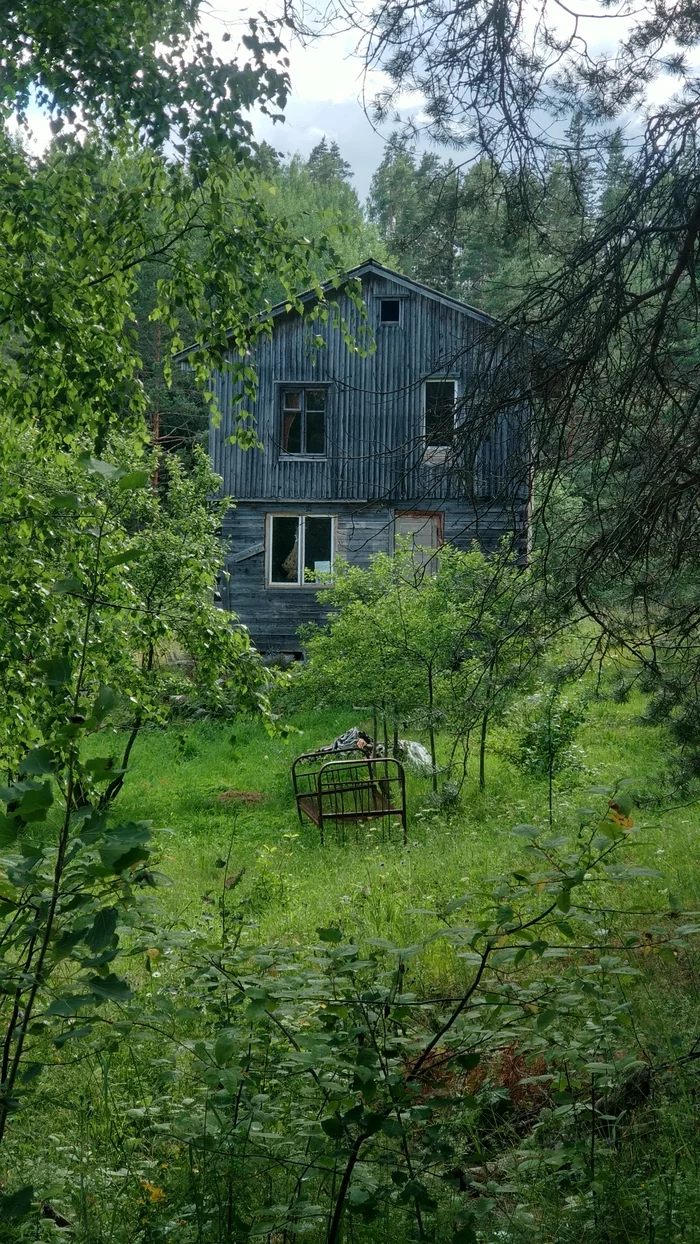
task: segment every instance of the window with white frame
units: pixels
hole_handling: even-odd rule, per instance
[[[282,391],[282,452],[287,455],[310,457],[324,457],[326,452],[326,417],[327,393],[325,388],[283,386]]]
[[[330,516],[276,514],[268,516],[268,547],[267,570],[269,586],[299,587],[320,582],[323,577],[332,573],[334,546],[334,519]]]
[[[425,440],[427,448],[445,448],[451,445],[454,438],[455,424],[456,382],[451,379],[433,379],[425,382]]]

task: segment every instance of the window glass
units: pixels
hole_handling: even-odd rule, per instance
[[[312,518],[308,516],[305,520],[305,554],[304,559],[305,579],[318,577],[323,574],[330,574],[332,567],[332,519],[328,517]]]
[[[273,516],[272,525],[271,583],[298,583],[299,543],[299,535],[300,519],[294,516]]]
[[[326,395],[324,390],[314,390],[310,389],[305,392],[306,406],[306,453],[322,455],[325,451],[325,413]]]
[[[306,403],[306,407],[307,411],[322,412],[325,410],[325,391],[318,389],[310,389],[305,391]]]
[[[283,392],[283,434],[282,439],[283,451],[289,453],[299,453],[301,449],[302,428],[301,395],[300,391],[287,390]]]
[[[313,388],[296,390],[283,390],[282,452],[290,454],[315,455],[325,455],[325,424],[326,390]]]
[[[306,453],[311,454],[322,455],[325,451],[325,416],[323,411],[316,412],[307,409],[306,418]]]
[[[302,441],[302,419],[301,412],[285,410],[283,422],[283,448],[285,453],[300,453]]]
[[[270,577],[268,582],[272,585],[297,586],[316,581],[322,576],[331,573],[333,558],[333,519],[328,516],[321,517],[272,515],[270,525],[271,548],[270,553]]]
[[[381,323],[399,323],[400,317],[400,299],[381,299],[380,319]]]
[[[451,444],[454,436],[455,404],[455,382],[451,380],[426,381],[425,407],[426,443],[428,447],[443,447]]]

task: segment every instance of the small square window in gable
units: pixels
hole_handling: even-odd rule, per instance
[[[380,301],[380,320],[381,324],[399,324],[401,316],[401,301],[397,298],[382,298]]]

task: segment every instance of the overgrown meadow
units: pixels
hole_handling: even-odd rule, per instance
[[[289,771],[294,754],[328,742],[359,717],[351,710],[292,713],[288,737],[270,737],[259,724],[204,721],[142,731],[120,800],[119,820],[152,823],[151,860],[159,884],[138,897],[149,910],[131,930],[120,928],[129,996],[64,1015],[60,1032],[35,1037],[36,1083],[8,1130],[8,1182],[41,1187],[42,1217],[4,1228],[8,1239],[153,1240],[431,1239],[441,1241],[695,1240],[699,1236],[696,1122],[697,961],[690,912],[698,906],[697,803],[673,795],[673,749],[664,727],[649,725],[642,695],[621,703],[594,686],[565,771],[556,778],[550,831],[547,781],[526,775],[511,762],[507,721],[496,733],[483,792],[470,769],[459,800],[446,809],[434,801],[429,778],[409,775],[409,839],[363,825],[320,848],[316,827],[297,819]],[[581,849],[587,815],[600,822],[618,789],[634,791],[635,807],[619,847],[620,864],[584,888],[587,897],[555,903],[556,925],[545,922],[529,953],[502,957],[468,1015],[445,1029],[445,1009],[472,988],[480,938],[468,924],[519,876],[534,879],[535,902],[520,889],[516,910],[537,920],[539,895],[556,892],[550,867],[570,833]],[[339,1184],[357,1149],[341,1218],[336,1222]],[[512,939],[513,912],[501,914],[497,948]],[[122,740],[117,729],[99,740],[118,756]],[[439,762],[446,763],[448,740],[438,739]],[[595,852],[618,845],[604,833]]]

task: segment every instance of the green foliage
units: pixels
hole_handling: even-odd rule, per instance
[[[182,978],[175,997],[170,985],[150,990],[150,1001],[125,1000],[121,1025],[138,1050],[144,1033],[155,1034],[158,1054],[145,1085],[114,1085],[132,1153],[150,1154],[160,1174],[141,1179],[154,1229],[175,1211],[183,1241],[195,1227],[203,1241],[298,1231],[331,1244],[352,1228],[363,1238],[492,1239],[513,1219],[510,1201],[517,1180],[521,1204],[515,1223],[528,1221],[528,1192],[543,1167],[562,1198],[573,1188],[585,1196],[595,1182],[599,1115],[617,1119],[645,1062],[635,1043],[625,998],[639,972],[638,949],[644,944],[657,953],[684,953],[693,929],[657,929],[650,937],[628,924],[622,943],[613,937],[591,949],[609,915],[599,896],[611,883],[623,887],[643,872],[618,858],[634,835],[610,822],[604,810],[590,814],[574,835],[542,833],[531,825],[515,829],[525,857],[513,873],[490,881],[481,894],[459,894],[427,914],[425,936],[405,947],[381,937],[362,944],[345,936],[340,921],[318,928],[316,943],[304,949],[257,943],[247,904],[221,896],[228,915],[221,928],[185,937],[159,931],[150,944]],[[427,996],[415,988],[422,960],[438,946],[450,965],[450,996]],[[125,1233],[142,1208],[126,1207]],[[508,1170],[498,1166],[505,1145],[512,1151]],[[189,1033],[183,1058],[182,1025]]]
[[[516,311],[530,288],[560,266],[570,252],[587,235],[599,210],[610,210],[623,195],[629,170],[618,137],[613,136],[601,176],[600,161],[593,160],[580,119],[573,117],[567,136],[571,142],[566,154],[554,153],[543,159],[538,167],[516,175],[487,155],[463,165],[429,151],[418,156],[408,136],[394,133],[372,181],[368,204],[369,219],[375,222],[396,267],[410,276],[502,317]]]
[[[29,747],[33,773],[38,771],[56,729],[77,712],[88,731],[103,732],[105,719],[118,706],[119,725],[128,732],[123,762],[92,758],[80,779],[85,791],[98,788],[104,801],[119,791],[135,734],[145,724],[167,720],[170,697],[195,688],[211,708],[229,713],[268,712],[267,692],[271,679],[233,616],[216,608],[213,591],[224,553],[217,534],[226,500],[213,504],[209,498],[219,485],[202,450],[195,453],[193,470],[186,475],[177,458],[166,461],[166,484],[159,494],[147,488],[149,469],[136,471],[86,455],[80,460],[44,449],[36,437],[26,432],[17,442],[14,460],[6,444],[1,507],[6,533],[1,549],[3,626],[0,630],[0,659],[2,665],[0,754],[4,768],[14,774]],[[185,672],[174,673],[171,657],[186,657]],[[78,678],[78,708],[74,706]]]
[[[468,747],[470,731],[481,721],[484,733],[489,719],[498,716],[518,688],[532,676],[543,650],[541,605],[536,570],[520,568],[506,548],[488,557],[475,546],[469,553],[445,546],[424,566],[407,545],[400,545],[394,557],[381,554],[373,558],[368,570],[337,563],[334,582],[320,596],[333,609],[327,628],[307,632],[306,641],[308,660],[299,683],[323,703],[358,703],[376,708],[393,719],[427,731],[430,739],[436,791],[435,732],[441,728]]]
[[[328,951],[355,945],[369,966],[344,990],[358,1014],[357,992],[393,970],[404,951],[403,991],[415,994],[405,1033],[425,1042],[473,972],[445,936],[430,938],[442,926],[465,927],[498,887],[493,877],[537,870],[537,857],[521,856],[521,845],[566,837],[580,803],[604,810],[620,771],[661,775],[666,731],[638,724],[641,701],[625,706],[594,700],[580,736],[587,763],[610,793],[591,797],[578,773],[557,797],[557,835],[536,831],[546,818],[546,789],[536,777],[527,782],[493,752],[489,799],[467,787],[460,815],[450,822],[411,823],[409,847],[361,838],[319,851],[313,827],[298,827],[288,784],[288,765],[300,741],[268,738],[256,723],[237,725],[236,760],[231,759],[230,726],[204,721],[186,731],[198,755],[175,765],[178,732],[156,730],[139,738],[118,819],[124,824],[147,816],[175,832],[157,834],[174,886],[155,892],[158,905],[130,938],[126,971],[110,967],[136,994],[117,1016],[120,1031],[95,1022],[91,1034],[60,1046],[61,1066],[45,1070],[7,1136],[8,1193],[31,1183],[42,1201],[72,1222],[79,1241],[105,1236],[123,1244],[147,1230],[156,1239],[174,1219],[177,1244],[228,1227],[228,1195],[245,1210],[301,1215],[299,1199],[292,1203],[301,1139],[286,1126],[312,1108],[311,1073],[286,1071],[281,1033],[267,1009],[254,1023],[222,978],[215,964],[245,955],[245,985],[267,991],[292,1018],[296,1042],[317,1041],[323,1013],[312,1002],[329,984],[313,980],[314,959],[326,964]],[[440,1208],[423,1210],[425,1228],[448,1240],[460,1201],[485,1213],[473,1226],[480,1244],[531,1239],[533,1221],[558,1244],[571,1244],[585,1231],[595,1243],[643,1237],[650,1224],[672,1244],[691,1237],[698,1195],[693,1163],[695,1063],[674,1063],[694,1041],[693,950],[665,943],[696,919],[672,914],[695,904],[695,878],[686,867],[696,844],[692,809],[655,815],[619,839],[622,862],[641,867],[641,876],[601,874],[570,894],[577,949],[562,957],[567,935],[554,932],[549,952],[532,956],[531,979],[549,990],[549,976],[587,981],[622,1011],[600,1012],[601,1029],[611,1028],[611,1088],[596,1069],[596,1112],[590,1111],[590,1076],[576,1072],[575,1106],[548,1076],[557,1026],[545,1009],[523,1015],[522,1042],[538,1041],[545,1053],[519,1056],[511,1042],[476,1065],[456,1057],[441,1086],[439,1064],[426,1071],[419,1105],[434,1109],[432,1120],[411,1115],[408,1133],[416,1176]],[[364,1175],[377,1176],[380,1189],[405,1159],[400,1140],[382,1132],[367,1144],[385,1145],[393,1166],[357,1159],[358,1189],[347,1202],[346,1236],[377,1243],[417,1233],[415,1204],[382,1199],[382,1213],[369,1223],[349,1209],[369,1191]],[[294,719],[310,746],[330,740],[348,719],[316,712]],[[642,943],[623,952],[640,974],[619,978],[624,1000],[607,973],[605,954],[620,955],[624,931],[643,930]],[[241,1126],[234,1140],[216,1094],[242,1067]],[[304,1167],[309,1203],[328,1207],[333,1182]],[[216,799],[231,786],[264,792],[264,803],[234,805]],[[571,1001],[567,1033],[574,1040],[580,1020],[597,1019],[591,994],[583,1007]],[[632,1022],[653,1077],[619,1059],[637,1054]],[[282,987],[287,973],[312,991],[292,1002]],[[434,1146],[435,1126],[457,1152],[450,1165]],[[310,1219],[310,1239],[324,1242],[329,1221]],[[214,1046],[221,1057],[236,1046],[212,1088]],[[411,808],[416,808],[426,784],[409,775]],[[575,908],[589,897],[591,926],[579,924]],[[523,967],[497,971],[524,986]],[[524,830],[503,833],[515,808]],[[344,1049],[350,1049],[349,1018],[343,1022]],[[582,1051],[593,1047],[593,1029],[586,1029]],[[46,1111],[52,1082],[62,1090]],[[192,1047],[201,1041],[208,1053],[203,1061]],[[25,1229],[43,1239],[36,1218]],[[681,890],[681,901],[665,892],[666,884]],[[663,859],[664,880],[651,875]],[[352,1089],[347,1109],[363,1095]],[[263,1163],[274,1146],[275,1164]]]
[[[545,777],[562,772],[578,762],[572,747],[579,728],[585,716],[585,709],[580,696],[563,692],[561,686],[554,684],[537,691],[519,705],[514,730],[514,744],[511,754],[514,761],[523,771]]]
[[[169,370],[173,331],[162,319],[151,320],[151,314],[158,304],[158,281],[167,277],[167,266],[150,261],[139,270],[132,306],[136,327],[136,346],[140,360],[139,375],[146,401],[145,417],[154,443],[167,452],[177,454],[186,467],[191,467],[193,446],[207,449],[211,410],[190,369],[179,367]],[[185,312],[178,332],[187,342],[195,339],[196,326]]]
[[[550,674],[551,680],[517,706],[513,731],[510,739],[509,755],[516,765],[525,773],[546,777],[548,785],[550,824],[553,818],[553,782],[556,775],[577,764],[578,758],[573,746],[579,728],[585,717],[583,698],[572,691],[564,692],[561,680]]]
[[[2,1067],[0,1102],[0,1143],[4,1137],[8,1120],[24,1109],[43,1072],[68,1042],[87,1040],[96,1026],[109,1031],[116,1021],[104,1007],[110,1003],[123,1005],[135,997],[125,980],[115,973],[112,966],[120,952],[120,939],[139,924],[139,889],[156,886],[164,879],[149,867],[151,834],[148,822],[113,824],[100,809],[99,783],[109,780],[92,761],[80,761],[81,741],[89,726],[85,708],[84,663],[89,638],[87,625],[76,671],[61,677],[62,712],[56,714],[45,747],[34,749],[18,767],[20,775],[0,790],[5,810],[1,817],[0,932],[0,1035]],[[25,1188],[0,1202],[1,1217],[18,1217],[28,1212],[33,1190]],[[116,699],[109,688],[100,688],[93,710],[94,719],[105,717]],[[86,601],[83,613],[87,621],[99,587],[94,581],[91,601]]]
[[[0,608],[1,754],[7,776],[0,822],[0,923],[2,1046],[0,1077],[0,1140],[41,1073],[99,1032],[124,1035],[112,1011],[136,1000],[130,985],[114,970],[122,939],[138,925],[138,892],[163,880],[150,865],[150,827],[142,819],[110,823],[107,810],[121,788],[135,739],[143,725],[165,720],[170,694],[194,684],[221,710],[267,714],[269,678],[244,631],[216,608],[213,597],[222,554],[217,537],[222,507],[208,500],[219,485],[201,453],[194,453],[189,474],[172,458],[160,492],[148,486],[158,460],[145,454],[147,398],[132,325],[141,268],[157,274],[145,308],[151,323],[165,327],[164,375],[188,325],[196,323],[193,377],[206,392],[212,366],[228,368],[250,398],[257,383],[249,352],[269,327],[264,293],[274,279],[292,308],[300,310],[299,288],[315,287],[314,326],[317,335],[331,312],[315,274],[322,251],[337,269],[328,237],[297,241],[282,217],[266,211],[250,163],[250,126],[242,110],[284,103],[287,76],[267,63],[282,51],[275,32],[254,22],[243,41],[252,59],[244,69],[218,61],[197,26],[198,3],[174,3],[49,6],[38,1],[6,12],[2,96],[5,112],[24,109],[32,95],[53,112],[54,134],[68,121],[82,131],[80,142],[66,135],[36,160],[3,133],[0,175],[0,331],[0,484],[2,528]],[[2,1197],[2,1218],[19,1219],[30,1209],[34,1194],[29,1184]],[[158,147],[178,128],[187,165],[164,158]],[[102,741],[116,727],[128,732],[119,761]],[[174,680],[167,666],[174,650],[191,664],[188,676]],[[243,414],[233,435],[246,446],[258,440]],[[348,345],[359,345],[345,324]]]
[[[165,719],[170,678],[160,665],[168,645],[180,644],[194,666],[193,678],[231,711],[266,712],[269,677],[241,628],[214,606],[212,588],[222,558],[217,533],[221,509],[207,500],[218,483],[202,453],[195,455],[194,471],[186,476],[176,458],[169,462],[168,487],[160,496],[148,488],[149,469],[131,469],[89,454],[48,453],[39,435],[26,431],[4,446],[3,626],[0,632],[3,671],[2,760],[9,779],[0,794],[5,810],[0,819],[0,1015],[2,1019],[0,1142],[9,1118],[24,1106],[24,1097],[56,1051],[115,1021],[102,1012],[107,1004],[126,1005],[135,994],[111,966],[120,952],[120,938],[139,924],[138,890],[155,887],[165,879],[150,866],[150,826],[142,820],[111,824],[106,810],[121,788],[134,741],[143,724]],[[117,713],[128,734],[120,764],[108,749],[91,747],[92,737],[102,737]]]
[[[455,817],[416,829],[424,843],[318,855],[308,834],[290,832],[291,796],[277,791],[274,814],[246,804],[240,815],[201,784],[212,736],[182,729],[147,787],[134,784],[119,820],[109,816],[143,726],[165,724],[174,699],[191,694],[220,713],[254,713],[274,729],[266,699],[271,680],[234,620],[216,610],[218,484],[200,453],[159,465],[145,450],[148,401],[165,434],[195,439],[205,420],[190,380],[206,392],[211,368],[226,363],[250,399],[257,384],[250,353],[268,328],[270,299],[300,310],[299,289],[316,289],[309,334],[318,349],[333,305],[322,298],[321,281],[376,250],[338,150],[320,143],[309,160],[280,167],[267,151],[250,160],[246,106],[279,107],[288,88],[275,29],[251,29],[248,68],[218,62],[197,27],[197,3],[55,5],[33,0],[6,12],[1,94],[7,111],[36,97],[53,111],[54,128],[88,122],[80,144],[62,136],[41,160],[4,138],[0,174],[0,508],[0,749],[6,780],[0,791],[0,1138],[11,1154],[0,1202],[3,1233],[42,1240],[67,1227],[77,1239],[189,1244],[260,1238],[489,1241],[680,1238],[699,1216],[677,1217],[683,1145],[668,1143],[669,1165],[630,1159],[634,1111],[645,1111],[667,1138],[681,1123],[669,1079],[695,1059],[692,995],[676,990],[688,1013],[672,1033],[646,1015],[650,997],[691,974],[696,917],[654,883],[625,787],[607,789],[601,810],[579,809],[573,831],[539,832],[540,816],[527,806],[506,844],[504,803],[523,805],[517,786],[471,802],[469,831]],[[325,596],[336,612],[327,632],[314,635],[305,679],[314,700],[363,702],[429,733],[436,777],[480,725],[482,778],[487,730],[538,673],[547,630],[536,562],[525,572],[507,556],[442,551],[432,576],[403,549],[364,572],[343,566]],[[497,310],[510,307],[533,267],[548,273],[588,235],[595,193],[582,125],[569,129],[569,158],[517,187],[486,160],[469,173],[394,146],[375,183],[372,209],[381,232],[410,273]],[[535,784],[545,765],[550,787],[573,736],[576,711],[549,687],[515,749]],[[694,659],[691,627],[684,661],[668,660],[654,711],[692,752],[697,722],[682,700]],[[579,586],[569,562],[591,501],[590,472],[557,493],[564,519],[579,522],[572,547],[561,540],[547,567],[562,595]],[[156,805],[184,836],[173,848],[182,889],[168,902],[145,810]],[[671,565],[665,546],[647,562],[662,585],[673,575],[673,601],[695,608],[694,574]],[[631,602],[625,562],[602,572],[597,597],[621,616]],[[280,771],[290,745],[270,736],[248,768],[251,786]],[[623,210],[627,173],[618,142],[603,191],[611,212]],[[168,391],[168,358],[193,330],[193,372]],[[205,884],[197,835],[215,821],[218,840]],[[343,326],[349,349],[368,348],[360,310]],[[637,501],[634,470],[613,486],[631,513]],[[627,1161],[636,1192],[616,1197],[617,1170]],[[157,150],[175,126],[182,167]],[[234,435],[249,447],[258,439],[243,411]],[[693,377],[693,344],[682,330],[683,375]],[[643,616],[649,596],[635,588],[632,622]],[[247,763],[226,744],[225,775]],[[646,1102],[651,1075],[662,1105]]]
[[[65,444],[74,433],[91,435],[98,453],[115,428],[141,428],[146,404],[131,325],[139,267],[158,262],[158,278],[144,309],[154,324],[164,326],[163,369],[167,381],[171,353],[183,345],[182,329],[196,323],[196,352],[191,359],[195,380],[206,393],[212,365],[229,370],[250,398],[257,382],[248,354],[271,324],[261,312],[270,282],[275,281],[292,307],[302,310],[296,294],[306,286],[316,287],[320,300],[313,311],[318,333],[329,313],[316,276],[317,268],[337,270],[338,262],[325,232],[312,241],[296,239],[283,216],[271,214],[262,203],[252,171],[225,155],[203,176],[168,162],[125,136],[114,150],[95,140],[56,148],[45,161],[36,162],[3,140],[4,157],[0,177],[0,229],[3,239],[0,343],[7,359],[0,382],[4,427],[21,428],[34,423]],[[257,444],[244,413],[237,428],[243,444]],[[26,263],[27,255],[42,255],[42,262]]]
[[[357,193],[349,183],[349,167],[334,143],[328,148],[323,140],[312,151],[307,162],[297,154],[286,164],[264,153],[261,171],[261,192],[271,215],[284,217],[293,231],[318,243],[325,236],[331,241],[340,271],[347,271],[370,257],[382,260],[386,255],[386,248],[376,227],[366,220]],[[268,290],[268,297],[274,302],[281,301],[285,295],[278,282],[272,282]],[[318,277],[324,276],[323,265],[312,259]]]
[[[284,165],[272,148],[263,143],[246,178],[236,164],[219,186],[223,204],[234,212],[236,203],[254,196],[257,211],[267,218],[269,228],[290,241],[298,239],[297,276],[277,272],[272,264],[247,274],[248,287],[243,296],[263,315],[268,305],[287,300],[291,286],[294,293],[327,277],[334,271],[346,271],[372,254],[381,258],[385,251],[374,228],[366,224],[357,194],[346,180],[348,167],[336,149],[326,149],[321,142],[306,162],[297,155]],[[191,372],[178,369],[169,374],[168,362],[175,339],[189,342],[211,340],[201,332],[203,310],[182,308],[178,326],[158,312],[160,283],[168,278],[168,265],[160,258],[145,263],[138,273],[133,305],[141,367],[139,373],[147,400],[147,417],[155,438],[168,450],[178,451],[187,463],[194,443],[205,444],[210,412]],[[202,264],[206,243],[202,234],[191,230],[188,245],[194,265]],[[251,222],[230,222],[239,237],[250,234]],[[258,442],[243,418],[239,431],[248,433],[251,445]],[[230,300],[223,304],[233,326]]]
[[[131,123],[151,142],[161,144],[175,133],[200,157],[212,158],[223,146],[249,149],[253,130],[242,112],[256,103],[265,111],[283,108],[289,87],[288,75],[278,58],[283,50],[278,29],[264,19],[250,21],[242,42],[251,59],[243,66],[215,57],[208,37],[199,24],[200,0],[155,0],[147,5],[138,0],[111,0],[107,3],[75,3],[71,0],[24,0],[5,7],[2,18],[3,52],[0,100],[6,113],[17,110],[24,114],[32,98],[53,113],[52,130],[58,134],[67,122],[75,126],[77,115],[113,133]]]
[[[318,144],[312,149],[306,166],[310,179],[318,185],[331,185],[340,181],[347,181],[353,176],[350,164],[342,158],[337,142],[332,141],[329,147],[325,135]]]

